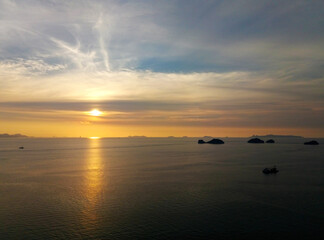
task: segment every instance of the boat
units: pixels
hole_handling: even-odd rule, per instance
[[[267,168],[263,169],[262,173],[263,172],[265,174],[275,174],[279,172],[279,171],[276,167],[275,165],[273,168]]]
[[[22,146],[20,147],[18,148],[20,149],[24,149],[24,147]]]

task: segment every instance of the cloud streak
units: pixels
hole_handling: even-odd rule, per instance
[[[99,45],[100,43],[101,52],[103,57],[104,63],[105,66],[107,71],[110,71],[109,57],[108,52],[106,49],[105,38],[104,40],[103,33],[103,20],[102,13],[101,13],[97,22],[95,26],[95,27],[98,31]]]
[[[155,101],[113,100],[112,101],[90,102],[6,102],[0,103],[3,118],[32,119],[44,118],[51,121],[63,120],[76,121],[83,119],[83,123],[89,121],[89,117],[86,112],[94,108],[98,108],[105,113],[102,116],[91,121],[102,124],[140,125],[183,126],[201,127],[204,126],[241,127],[302,127],[315,128],[324,127],[322,119],[324,115],[324,108],[319,105],[310,108],[305,104],[300,103],[297,108],[295,102],[288,102],[282,103],[278,101],[274,100],[270,102],[261,102],[247,101],[239,103],[235,101],[222,101],[218,102],[208,101],[203,102]]]

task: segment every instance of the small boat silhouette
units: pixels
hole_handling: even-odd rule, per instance
[[[263,172],[265,174],[275,174],[279,172],[279,171],[276,167],[275,165],[273,168],[267,168],[263,169],[262,173]]]
[[[24,149],[24,147],[22,146],[20,147],[18,148],[20,149]]]

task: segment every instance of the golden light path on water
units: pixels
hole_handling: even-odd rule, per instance
[[[83,227],[87,229],[92,228],[97,225],[98,217],[98,213],[100,204],[101,194],[103,187],[103,163],[101,151],[101,142],[99,137],[91,137],[89,140],[88,152],[86,160],[86,170],[84,188],[84,208],[82,218],[82,223]]]

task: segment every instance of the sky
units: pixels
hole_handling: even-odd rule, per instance
[[[26,0],[0,0],[0,133],[21,134],[39,137],[76,137],[80,136],[121,137],[137,135],[156,136],[249,136],[255,134],[289,134],[310,137],[324,137],[324,1],[306,0],[265,1],[261,0],[214,0],[144,1],[50,0],[46,1]],[[99,116],[91,116],[92,109],[100,111]]]

